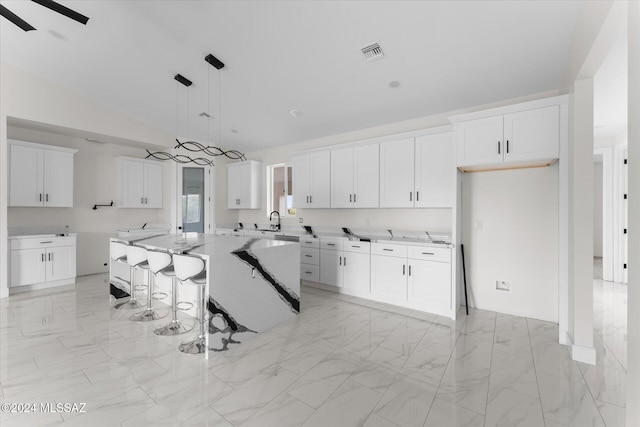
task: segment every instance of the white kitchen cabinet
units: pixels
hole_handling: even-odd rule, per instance
[[[359,146],[331,150],[331,208],[374,208],[379,206],[379,147],[377,143]]]
[[[449,316],[451,309],[451,296],[452,292],[451,277],[451,264],[446,262],[408,259],[408,274],[407,301],[417,308],[437,314]]]
[[[343,253],[343,288],[357,292],[359,295],[363,293],[368,294],[370,290],[370,253],[368,249],[364,252],[350,252],[345,245],[345,249]],[[367,247],[370,244],[366,243]]]
[[[370,274],[370,243],[357,241],[348,241],[337,239],[321,239],[320,248],[320,283],[334,286],[358,292],[360,294],[364,293],[369,294]]]
[[[227,164],[228,178],[228,209],[260,209],[262,204],[261,202],[262,190],[262,166],[261,162],[250,160]]]
[[[76,236],[55,237],[10,239],[10,287],[16,287],[30,285],[58,285],[74,283],[76,274]]]
[[[455,167],[453,136],[452,132],[445,132],[416,137],[415,142],[415,207],[450,207],[454,206],[456,176]]]
[[[404,139],[380,143],[380,208],[405,208],[414,206],[414,170],[415,166],[414,155],[414,138],[408,138]]]
[[[120,157],[119,162],[119,182],[121,200],[119,206],[122,208],[162,208],[163,202],[163,171],[162,164],[157,161]]]
[[[303,236],[299,238],[300,248],[300,271],[301,279],[316,282],[320,282],[320,258],[319,239],[314,237]]]
[[[9,149],[9,206],[36,207],[73,207],[73,155],[78,150],[19,141],[10,140]]]
[[[320,283],[340,287],[343,285],[342,251],[340,250],[320,249]]]
[[[457,150],[457,167],[495,166],[498,168],[511,166],[544,164],[559,158],[559,109],[557,105],[544,107],[459,122],[455,124],[455,135]]]
[[[400,257],[381,255],[375,255],[371,254],[371,290],[372,296],[381,301],[396,303],[406,302],[407,297],[407,265],[405,257]]]
[[[330,150],[301,154],[293,156],[293,207],[298,208],[329,208],[331,205],[330,190],[330,172],[331,168],[330,159]]]

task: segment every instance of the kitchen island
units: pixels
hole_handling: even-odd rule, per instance
[[[247,337],[266,330],[297,315],[300,309],[300,270],[299,263],[290,261],[300,259],[299,243],[295,242],[280,241],[240,237],[185,233],[186,234],[171,234],[139,239],[124,237],[111,237],[112,241],[121,242],[146,248],[164,250],[176,253],[184,253],[202,258],[207,266],[207,276],[206,285],[209,295],[209,324],[210,340],[209,347],[214,350],[225,350],[229,342],[241,341]],[[115,280],[110,284],[123,290],[122,284]],[[180,292],[191,287],[182,285]]]

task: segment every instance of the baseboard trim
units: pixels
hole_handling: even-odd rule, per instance
[[[596,365],[596,351],[594,347],[588,347],[580,346],[575,344],[571,346],[572,352],[572,359],[575,361],[581,362],[592,365]]]

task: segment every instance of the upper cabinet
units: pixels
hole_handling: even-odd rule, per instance
[[[73,157],[77,150],[40,144],[9,140],[9,206],[22,207],[73,207]]]
[[[331,208],[375,208],[379,206],[379,144],[369,144],[365,145],[331,150]]]
[[[452,139],[452,133],[448,131],[399,140],[380,143],[380,207],[387,208],[432,207],[452,207],[455,190],[455,178],[454,151]]]
[[[120,193],[121,198],[119,207],[124,208],[162,208],[163,202],[163,173],[162,162],[132,158],[120,157],[119,161]]]
[[[330,186],[331,167],[330,158],[330,150],[317,152],[300,154],[293,156],[293,207],[298,208],[327,208],[331,207]]]
[[[262,181],[262,165],[259,161],[248,160],[245,161],[227,164],[228,176],[228,209],[261,209]]]
[[[559,132],[560,114],[558,104],[545,107],[537,108],[463,121],[455,123],[455,134],[457,149],[457,166],[465,170],[485,169],[490,167],[501,168],[547,164],[559,157]]]

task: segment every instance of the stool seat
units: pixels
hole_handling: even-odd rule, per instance
[[[130,320],[143,322],[157,320],[167,315],[167,312],[159,313],[153,306],[153,296],[155,277],[148,274],[151,270],[148,260],[148,253],[147,249],[133,245],[127,246],[127,260],[132,270],[132,284],[133,284],[134,272],[135,268],[141,268],[147,277],[146,283],[148,284],[137,287],[133,286],[133,290],[138,290],[147,289],[147,304],[145,310],[135,314],[130,317]]]
[[[137,309],[142,307],[135,297],[135,291],[131,274],[131,267],[130,269],[130,275],[129,282],[119,277],[119,279],[128,283],[129,285],[129,297],[123,302],[116,303],[114,306],[115,309]],[[115,262],[129,264],[129,261],[127,257],[127,249],[129,245],[123,243],[110,241],[110,258]]]

